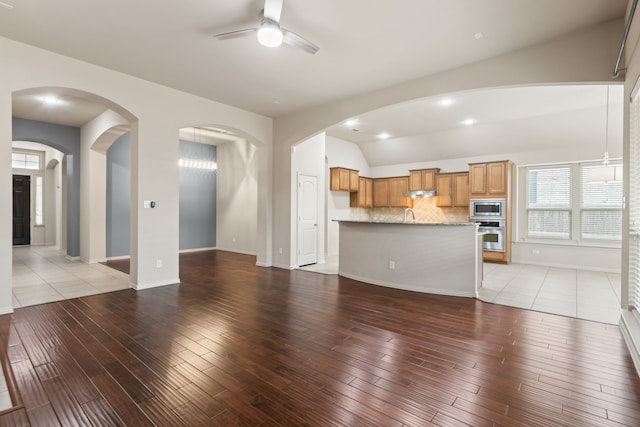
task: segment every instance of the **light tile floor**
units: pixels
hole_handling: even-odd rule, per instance
[[[52,247],[46,246],[13,247],[13,268],[12,273],[13,295],[13,306],[16,308],[90,295],[129,288],[129,276],[121,272],[101,264],[87,264],[80,261],[72,261]]]
[[[619,324],[620,311],[621,274],[613,273],[513,264],[508,265],[484,263],[484,274],[483,285],[479,292],[479,299],[489,302],[578,318],[612,324]]]
[[[484,263],[483,286],[479,291],[479,299],[488,302],[601,322],[611,324],[618,324],[620,313],[621,278],[619,273],[608,273],[592,271],[513,264],[506,265],[491,263]],[[326,274],[338,274],[338,256],[328,257],[325,263],[301,267],[302,270]]]

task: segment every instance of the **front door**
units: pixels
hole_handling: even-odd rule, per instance
[[[298,178],[298,266],[302,266],[317,263],[317,241],[318,243],[317,210],[317,176],[306,175],[300,174]]]
[[[13,175],[13,245],[30,245],[30,177],[23,175]]]

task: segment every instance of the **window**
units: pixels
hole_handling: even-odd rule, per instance
[[[12,168],[36,170],[40,170],[40,156],[36,154],[17,153],[13,152],[12,155]]]
[[[622,175],[622,165],[606,165],[581,166],[581,239],[600,240],[621,240],[622,220],[622,200],[623,196]]]
[[[600,163],[591,162],[548,166],[533,166],[526,169],[526,236],[530,238],[582,241],[620,241],[622,228],[622,201],[623,197],[622,166],[619,162],[613,162],[606,167]]]
[[[529,168],[527,175],[527,236],[538,238],[570,239],[571,235],[571,172],[569,167],[557,167],[555,168]]]
[[[43,176],[36,176],[35,183],[35,226],[42,226],[43,224]]]

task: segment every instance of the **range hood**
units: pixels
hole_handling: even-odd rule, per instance
[[[405,195],[407,197],[414,197],[412,198],[419,197],[428,197],[437,195],[435,190],[410,190],[412,191],[408,191]]]

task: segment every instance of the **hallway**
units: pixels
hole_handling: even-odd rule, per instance
[[[26,246],[13,248],[13,267],[12,272],[13,294],[13,306],[16,308],[113,291],[129,288],[129,276],[106,266],[101,264],[87,264],[80,261],[71,261],[53,247],[49,246]]]

